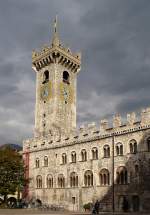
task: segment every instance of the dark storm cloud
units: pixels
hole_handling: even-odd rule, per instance
[[[0,144],[7,142],[14,142],[21,143],[23,139],[33,134],[34,120],[35,86],[35,75],[31,68],[31,53],[33,49],[40,49],[42,45],[50,43],[52,28],[51,30],[52,22],[57,12],[59,19],[59,29],[62,41],[74,51],[82,51],[82,68],[78,78],[78,123],[94,121],[99,122],[101,118],[107,117],[111,118],[114,113],[119,112],[125,116],[128,111],[138,110],[149,105],[150,101],[149,95],[150,87],[149,83],[150,77],[150,50],[149,46],[150,42],[150,27],[149,23],[150,17],[150,0],[128,0],[124,1],[116,0],[60,0],[21,0],[6,0],[0,2],[0,102]]]
[[[83,25],[86,32],[85,36],[87,39],[87,43],[84,48],[85,56],[85,61],[88,78],[86,86],[84,91],[81,91],[81,97],[87,99],[87,93],[86,88],[90,89],[88,92],[90,98],[91,91],[95,91],[99,97],[99,101],[93,101],[93,105],[99,104],[99,115],[97,111],[97,116],[109,116],[110,112],[126,112],[136,110],[149,104],[149,91],[150,65],[149,61],[150,53],[149,45],[150,31],[150,27],[148,23],[150,18],[150,2],[148,1],[106,1],[94,1],[95,4],[91,4],[86,13],[81,20],[81,25]],[[112,108],[107,111],[103,110],[103,107],[108,105],[104,102],[110,103],[104,100],[105,96],[109,99],[108,94],[112,102]],[[82,72],[82,79],[84,75]],[[142,94],[140,93],[142,88]],[[80,105],[80,111],[82,108]]]

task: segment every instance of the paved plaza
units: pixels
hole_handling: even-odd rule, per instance
[[[89,212],[76,212],[60,211],[46,211],[34,209],[35,210],[31,209],[0,209],[0,214],[3,215],[24,215],[29,214],[40,215],[38,214],[43,215],[47,214],[52,215],[64,215],[62,214],[71,215],[91,215],[91,213]],[[110,213],[106,212],[101,212],[98,214],[103,215],[150,215],[150,212],[146,213],[120,213],[114,212],[115,213],[108,212]]]

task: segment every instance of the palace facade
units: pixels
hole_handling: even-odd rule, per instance
[[[28,199],[40,199],[42,203],[60,205],[70,210],[83,210],[83,206],[88,203],[98,200],[101,202],[100,206],[102,211],[122,211],[125,207],[130,211],[145,211],[150,210],[150,133],[150,108],[142,110],[140,120],[137,120],[136,113],[128,113],[126,123],[123,123],[119,114],[115,115],[113,118],[112,128],[107,120],[101,120],[98,127],[93,123],[76,128],[76,98],[77,78],[81,65],[81,53],[72,53],[70,49],[63,46],[59,38],[57,26],[57,20],[55,20],[52,40],[50,46],[44,46],[40,52],[33,51],[32,56],[32,67],[36,73],[36,95],[35,118],[35,128],[34,137],[23,142],[23,154],[27,167],[26,175],[30,180],[29,186],[26,190]]]

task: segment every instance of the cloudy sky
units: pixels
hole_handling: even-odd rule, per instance
[[[35,74],[31,68],[31,53],[33,49],[40,49],[42,45],[50,43],[52,30],[51,25],[56,14],[58,14],[60,36],[62,41],[74,51],[82,51],[82,68],[78,78],[78,124],[95,121],[99,123],[100,119],[107,118],[111,119],[114,113],[120,112],[124,119],[127,112],[135,111],[139,112],[144,107],[150,106],[150,26],[149,22],[150,18],[150,0],[65,0],[1,0],[0,3],[0,144],[11,142],[12,143],[21,143],[23,139],[32,136],[34,124],[35,84]]]

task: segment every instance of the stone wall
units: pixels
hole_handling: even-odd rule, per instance
[[[115,187],[116,196],[115,203],[116,210],[119,210],[118,201],[119,196],[124,195],[139,195],[138,191],[135,190],[130,193],[129,189],[130,185],[130,172],[134,172],[134,166],[130,163],[139,163],[141,154],[143,152],[146,160],[150,159],[150,153],[147,152],[147,147],[146,138],[149,137],[150,130],[149,113],[149,108],[141,112],[141,120],[137,122],[135,118],[135,113],[133,114],[127,115],[127,123],[123,126],[120,115],[115,116],[113,120],[113,128],[109,128],[108,123],[106,120],[101,121],[100,127],[98,130],[93,122],[87,126],[83,126],[77,131],[75,131],[69,136],[62,135],[61,137],[48,135],[49,136],[35,138],[24,141],[24,151],[30,151],[30,176],[31,180],[30,189],[30,197],[33,196],[42,200],[42,202],[53,204],[60,204],[71,210],[81,210],[85,203],[97,201],[95,199],[103,200],[110,191],[111,200],[112,191],[111,192],[112,184],[112,170],[114,173],[114,179],[116,184],[116,177],[117,168],[124,165],[128,171],[128,184],[120,186],[120,188]],[[100,179],[99,174],[101,169],[105,169],[109,170],[110,178],[110,182],[109,186],[102,186],[100,183]],[[85,187],[84,180],[84,175],[86,170],[91,170],[93,173],[93,186],[89,187]],[[78,176],[78,187],[74,188],[70,187],[70,175],[72,172],[76,172]],[[129,141],[136,140],[138,147],[138,153],[134,154],[130,153]],[[52,189],[48,189],[46,183],[46,178],[48,174],[53,174],[54,184]],[[65,188],[58,188],[58,174],[63,174],[65,178]],[[123,156],[117,156],[116,151],[116,146],[119,142],[123,144]],[[36,184],[36,178],[38,175],[42,175],[42,189],[37,189]],[[107,144],[110,148],[110,157],[104,159],[104,152],[103,148]],[[94,160],[92,157],[92,151],[93,147],[96,147],[98,151],[98,159]],[[85,149],[87,153],[87,161],[82,161],[81,156],[81,149]],[[67,153],[67,163],[62,165],[62,154]],[[72,164],[71,154],[74,150],[76,153],[76,162]],[[40,167],[36,169],[35,162],[36,158],[39,158],[40,162]],[[44,167],[44,157],[48,156],[48,167]],[[108,202],[107,209],[111,209],[112,203],[110,199],[105,201]],[[113,169],[113,162],[112,151],[114,148],[114,170]],[[75,196],[75,205],[72,201]]]

